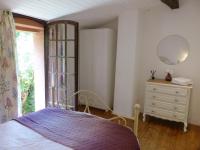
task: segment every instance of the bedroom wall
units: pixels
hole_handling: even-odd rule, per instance
[[[200,71],[199,67],[200,63],[200,17],[199,19],[200,13],[200,0],[192,0],[188,1],[186,0],[181,3],[180,9],[174,10],[169,9],[167,6],[163,5],[150,9],[144,13],[144,19],[143,38],[142,43],[140,49],[141,50],[140,69],[139,76],[140,74],[140,85],[139,89],[140,97],[139,95],[140,102],[143,106],[145,82],[150,76],[150,69],[157,69],[156,78],[164,78],[166,69],[174,69],[174,76],[181,76],[191,78],[194,82],[191,100],[189,115],[189,122],[195,124],[200,125],[200,108],[199,110],[200,104]],[[188,59],[183,63],[173,66],[165,65],[158,59],[157,54],[157,46],[160,40],[166,36],[172,34],[177,34],[182,36],[186,38],[190,44],[190,51]]]
[[[116,33],[118,30],[118,18],[115,19],[103,24],[104,25],[97,26],[100,28],[108,28],[114,30]]]
[[[114,100],[114,113],[120,115],[122,115],[128,117],[132,117],[133,107],[134,102],[135,104],[138,99],[137,88],[138,82],[138,78],[137,74],[138,68],[137,68],[139,60],[138,59],[138,40],[139,22],[139,18],[140,14],[138,10],[128,10],[130,11],[126,11],[119,16],[118,21],[118,33],[117,46],[116,67],[115,79]]]

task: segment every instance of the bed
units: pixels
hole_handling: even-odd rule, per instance
[[[112,122],[108,119],[101,118],[85,112],[75,112],[75,111],[58,108],[47,108],[40,111],[28,114],[28,115],[15,119],[4,124],[0,125],[0,149],[3,150],[31,150],[45,149],[50,150],[72,150],[70,149],[79,150],[131,150],[140,150],[136,135],[130,129],[126,127]],[[85,110],[89,111],[89,106],[86,106]],[[116,117],[110,119],[116,119]],[[135,107],[139,108],[137,105]]]

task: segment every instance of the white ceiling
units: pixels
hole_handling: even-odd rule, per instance
[[[29,16],[46,20],[50,20],[61,17],[62,16],[66,16],[80,12],[83,12],[87,10],[93,10],[97,8],[101,8],[102,10],[106,10],[107,13],[110,8],[110,12],[105,16],[104,12],[102,17],[111,16],[112,16],[117,13],[123,9],[132,6],[130,7],[141,8],[146,8],[154,6],[160,4],[160,0],[0,0],[0,9],[8,9],[12,11],[13,12]],[[103,12],[101,10],[97,10],[98,14],[100,11]]]
[[[141,9],[146,10],[153,7],[163,5],[165,5],[159,1],[161,0],[118,0],[120,1],[116,0],[110,4],[100,6],[92,8],[79,12],[63,16],[64,17],[57,18],[53,20],[73,20],[79,22],[80,27],[83,28],[90,28],[97,27],[104,24],[111,22],[119,16],[123,11],[127,11],[131,9]]]

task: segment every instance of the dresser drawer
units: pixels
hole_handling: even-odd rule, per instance
[[[146,107],[146,112],[145,113],[155,116],[168,118],[172,118],[173,114],[173,113],[169,111],[156,108],[150,107]]]
[[[185,119],[185,114],[179,113],[177,113],[177,112],[173,114],[173,117],[174,119],[183,120]]]
[[[182,96],[186,96],[188,93],[187,89],[183,88],[168,87],[166,86],[150,85],[147,85],[146,90],[152,92],[161,93],[173,95]]]
[[[175,112],[179,112],[184,113],[185,111],[186,106],[185,105],[171,104],[173,103],[162,102],[155,100],[149,100],[147,103],[148,106],[154,108],[158,108],[171,111]]]
[[[175,85],[169,82],[164,81],[166,80],[162,80],[156,79],[158,80],[149,80],[146,84],[145,93],[144,110],[143,117],[143,121],[145,121],[146,115],[150,115],[155,117],[173,121],[181,122],[184,123],[184,132],[188,131],[187,130],[187,126],[188,112],[190,97],[192,86],[187,86]]]
[[[180,104],[185,105],[187,102],[187,98],[185,97],[171,95],[158,93],[152,92],[148,92],[148,90],[145,94],[145,98],[148,102],[149,98],[151,100],[155,100],[165,102],[176,104]]]
[[[149,107],[147,107],[145,113],[153,116],[161,118],[170,120],[175,121],[180,121],[184,120],[185,116],[183,113],[181,113],[170,111],[157,108]]]

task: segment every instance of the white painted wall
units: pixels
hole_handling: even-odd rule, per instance
[[[155,7],[145,12],[143,17],[144,17],[143,39],[142,41],[141,48],[140,71],[140,85],[139,89],[140,95],[140,101],[143,107],[144,92],[145,86],[145,82],[150,76],[150,69],[157,69],[156,76],[158,78],[165,78],[165,70],[169,68],[174,70],[174,76],[182,76],[190,78],[194,81],[192,96],[189,114],[189,120],[191,123],[200,125],[200,73],[199,64],[200,66],[200,4],[200,0],[189,0],[187,1],[182,1],[180,9],[174,10],[169,9],[168,7],[164,5],[157,7]],[[177,34],[182,36],[186,38],[190,45],[190,51],[188,59],[183,63],[173,66],[166,65],[161,62],[157,56],[157,46],[160,40],[171,34]]]
[[[138,100],[137,87],[138,83],[137,76],[138,69],[137,71],[138,61],[138,53],[137,46],[138,48],[137,42],[139,27],[139,11],[135,10],[135,11],[130,10],[132,11],[127,11],[121,14],[118,19],[118,33],[117,46],[116,67],[115,79],[114,100],[114,113],[128,117],[132,117],[133,108],[133,104]]]
[[[111,29],[115,32],[119,31],[118,30],[118,18],[115,19],[103,24],[103,25],[98,26],[98,28],[107,28]]]

